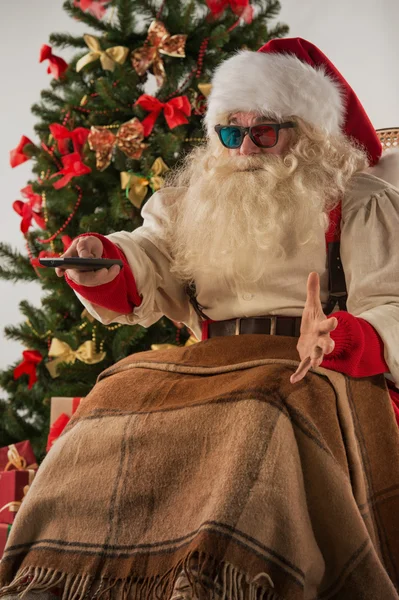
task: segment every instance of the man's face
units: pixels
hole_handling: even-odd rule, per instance
[[[244,156],[264,154],[269,154],[280,155],[286,152],[292,138],[292,129],[281,129],[278,133],[278,140],[276,145],[270,148],[261,148],[254,144],[248,135],[245,136],[242,145],[236,149],[229,149],[228,152],[230,156]],[[229,124],[233,124],[245,127],[265,123],[272,124],[277,122],[264,117],[255,112],[236,112],[229,117]]]
[[[173,204],[174,214],[167,229],[167,237],[173,262],[172,271],[181,281],[199,280],[198,277],[211,278],[216,290],[218,284],[229,285],[235,292],[256,290],[257,282],[270,275],[270,266],[276,258],[293,256],[306,246],[323,247],[325,230],[328,223],[326,211],[343,193],[349,178],[365,164],[364,159],[355,158],[353,153],[358,151],[345,139],[324,137],[322,132],[314,132],[310,125],[303,123],[293,115],[287,115],[287,123],[295,122],[295,128],[280,129],[277,144],[271,148],[258,148],[246,135],[240,148],[228,150],[216,135],[211,136],[208,144],[195,150],[187,163],[187,171],[176,186],[187,191]],[[255,113],[236,111],[230,119],[242,128],[272,121]],[[222,125],[229,124],[225,118]]]

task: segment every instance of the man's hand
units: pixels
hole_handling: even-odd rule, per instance
[[[311,272],[308,278],[307,287],[307,298],[302,317],[300,333],[300,337],[298,341],[297,348],[301,361],[296,371],[290,378],[290,383],[295,383],[299,381],[304,377],[311,367],[315,368],[320,365],[324,358],[324,354],[328,354],[332,352],[335,344],[329,333],[337,327],[339,321],[334,317],[328,319],[323,312],[322,306],[320,300],[320,288],[319,275],[315,272]]]
[[[109,282],[116,278],[120,271],[119,265],[114,265],[109,269],[104,268],[97,271],[80,271],[76,269],[72,269],[56,268],[56,273],[58,277],[62,277],[66,271],[70,279],[77,284],[90,287],[101,285]],[[61,257],[101,258],[103,253],[103,245],[100,239],[94,236],[88,236],[80,238],[76,238],[71,244],[68,249]]]

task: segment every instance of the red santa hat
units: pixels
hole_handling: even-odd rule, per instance
[[[325,55],[314,45],[301,38],[272,39],[257,52],[241,51],[225,61],[217,68],[212,81],[212,90],[208,100],[208,107],[205,119],[209,136],[214,128],[227,113],[238,111],[255,111],[266,114],[270,114],[279,120],[294,115],[331,134],[343,133],[352,138],[366,150],[371,165],[377,164],[382,152],[381,143],[363,107],[351,87]]]

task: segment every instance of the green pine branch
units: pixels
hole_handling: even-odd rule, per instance
[[[87,48],[86,44],[82,36],[74,36],[70,34],[64,33],[52,33],[49,37],[50,44],[57,47],[62,48],[68,47],[81,48]]]
[[[279,1],[280,0],[267,0],[265,9],[262,10],[261,15],[262,16],[269,20],[273,19],[278,16],[279,13],[281,9],[281,5]]]
[[[6,405],[4,408],[4,419],[7,423],[7,430],[12,439],[22,439],[20,438],[27,435],[27,439],[31,439],[37,437],[40,432],[41,431],[26,419],[25,411],[20,411],[20,413],[12,409],[12,405]]]
[[[7,446],[15,442],[19,438],[14,435],[12,424],[13,414],[10,402],[5,400],[0,400],[0,441],[1,447]]]
[[[130,36],[134,32],[135,22],[134,13],[135,13],[133,0],[119,0],[114,4],[117,8],[117,16],[118,26],[121,36],[125,38]],[[113,6],[109,9],[113,11]]]
[[[22,324],[18,326],[13,325],[9,325],[4,328],[4,334],[7,339],[15,341],[22,343],[25,347],[40,350],[37,346],[42,346],[35,335],[28,329],[27,325]],[[46,348],[43,346],[44,350]]]
[[[110,108],[121,108],[125,107],[123,102],[119,99],[117,94],[116,94],[111,81],[105,77],[100,77],[96,82],[96,92],[100,95],[101,99],[106,106]]]
[[[42,90],[41,93],[41,98],[45,101],[59,108],[60,108],[64,107],[65,103],[65,99],[60,96],[49,90]]]
[[[189,29],[191,24],[191,28],[195,27],[197,19],[196,18],[196,5],[194,0],[190,0],[184,10],[182,17],[182,26],[184,30]]]
[[[146,329],[138,325],[134,326],[127,326],[117,329],[113,337],[112,346],[112,353],[114,357],[118,357],[117,361],[129,355],[138,344],[146,338],[147,334]]]
[[[289,32],[289,27],[286,25],[282,24],[278,22],[274,27],[268,30],[268,35],[269,39],[280,38],[285,37]]]
[[[46,107],[43,103],[34,103],[31,108],[31,112],[36,116],[40,117],[44,120],[50,123],[57,122],[59,119],[59,111],[50,109]]]
[[[0,279],[17,282],[21,280],[26,281],[37,281],[37,277],[30,263],[29,258],[12,249],[10,245],[6,243],[0,242]]]

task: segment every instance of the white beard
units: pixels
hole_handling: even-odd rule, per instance
[[[269,155],[238,157],[212,156],[211,165],[208,169],[209,151],[203,157],[203,164],[198,166],[185,195],[179,201],[171,228],[169,241],[174,262],[171,271],[184,282],[195,280],[199,275],[211,277],[215,284],[222,283],[235,291],[243,290],[262,279],[267,269],[267,265],[273,258],[291,256],[305,245],[316,244],[320,237],[320,232],[327,230],[328,222],[326,207],[331,184],[330,177],[321,177],[320,167],[299,164],[297,158],[288,155],[284,157]]]

